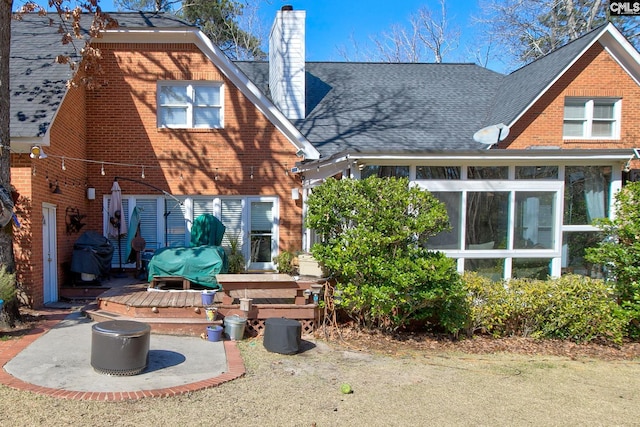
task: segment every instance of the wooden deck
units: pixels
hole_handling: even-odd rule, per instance
[[[247,318],[247,333],[254,336],[262,333],[265,320],[272,317],[284,317],[301,321],[303,333],[311,333],[320,322],[320,310],[309,295],[312,285],[317,288],[319,282],[312,280],[297,281],[286,275],[260,274],[240,275],[219,275],[219,281],[223,289],[216,293],[213,307],[217,310],[217,319],[215,323],[221,323],[225,316],[236,314]],[[151,287],[146,282],[115,287],[107,290],[97,297],[95,303],[85,308],[86,314],[96,321],[120,319],[138,320],[149,323],[154,333],[189,335],[201,335],[212,322],[206,319],[206,308],[202,303],[201,289],[160,289]],[[252,298],[251,308],[247,311],[240,310],[239,298]]]

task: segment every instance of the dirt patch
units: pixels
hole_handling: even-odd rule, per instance
[[[584,344],[580,344],[563,340],[537,340],[532,338],[522,337],[494,338],[487,336],[479,336],[456,340],[434,334],[410,332],[388,333],[377,331],[364,331],[348,326],[344,326],[327,334],[332,339],[340,342],[347,347],[360,351],[369,351],[394,356],[406,356],[418,353],[457,352],[473,354],[483,354],[510,353],[524,355],[549,355],[567,357],[571,359],[592,358],[603,360],[629,360],[640,358],[640,342],[626,342],[622,345],[617,346],[593,342]],[[320,332],[318,337],[323,338],[325,334]]]

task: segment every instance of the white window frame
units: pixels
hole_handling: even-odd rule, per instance
[[[157,108],[157,128],[188,129],[220,129],[224,128],[224,85],[222,82],[194,81],[159,81],[157,84],[157,98],[156,102]],[[207,107],[218,108],[220,113],[219,116],[220,118],[219,123],[198,126],[194,125],[194,107],[199,107],[195,103],[195,89],[201,87],[215,87],[219,89],[219,93],[220,105],[201,105],[201,107]],[[163,105],[160,100],[161,89],[164,87],[183,87],[187,89],[187,95],[191,100],[186,104],[175,104],[171,105],[167,104]],[[187,108],[186,117],[186,123],[182,124],[162,124],[160,119],[162,110],[172,106],[177,107],[182,106]]]
[[[621,99],[615,98],[591,98],[567,97],[564,104],[565,108],[569,104],[583,104],[585,107],[585,117],[581,119],[564,117],[563,111],[563,140],[583,140],[587,139],[600,140],[613,140],[620,139],[621,103]],[[613,117],[609,121],[613,123],[611,136],[592,136],[594,119],[593,115],[595,103],[604,103],[613,105]],[[580,136],[569,136],[564,134],[564,124],[567,122],[582,122],[583,126],[583,134]],[[605,119],[599,119],[596,121],[608,121]]]

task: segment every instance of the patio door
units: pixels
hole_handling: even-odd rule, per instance
[[[248,222],[250,225],[249,231],[250,253],[250,269],[265,270],[274,269],[273,258],[277,250],[275,210],[275,204],[273,200],[259,199],[250,199],[248,213],[250,218]]]
[[[43,250],[43,300],[44,304],[58,301],[57,259],[56,244],[57,235],[56,232],[56,206],[48,204],[43,204],[42,210]]]

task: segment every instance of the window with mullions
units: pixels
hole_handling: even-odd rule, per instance
[[[616,99],[595,99],[567,98],[565,101],[564,112],[563,135],[565,139],[574,139],[603,138],[610,139],[619,137],[619,116],[620,118],[619,106],[620,100]]]
[[[210,83],[200,82],[196,83],[186,82],[163,82],[158,84],[158,104],[157,113],[158,127],[179,128],[223,128],[222,97],[222,83]]]

